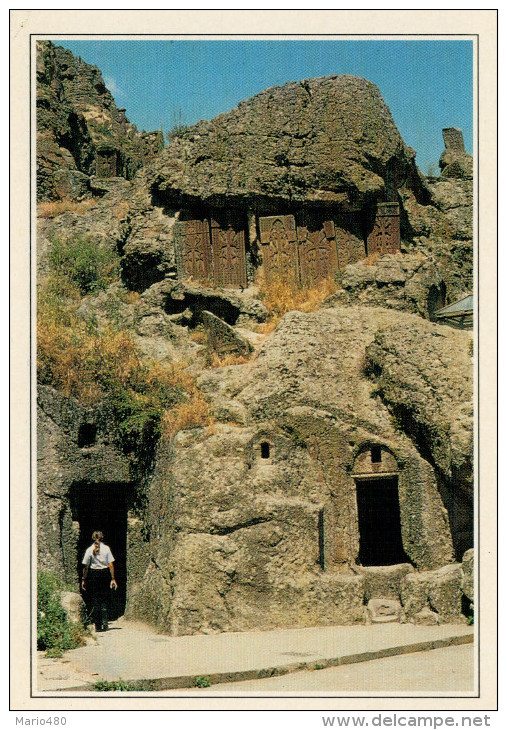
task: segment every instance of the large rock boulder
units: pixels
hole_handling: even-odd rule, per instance
[[[420,254],[386,254],[376,261],[362,261],[346,266],[341,276],[342,291],[331,300],[346,304],[387,307],[416,313],[430,320],[434,312],[445,305],[446,286],[433,259]]]
[[[465,622],[465,618],[462,614],[462,596],[461,583],[463,575],[460,564],[451,564],[434,571],[407,574],[402,585],[402,603],[408,619],[418,623],[427,623],[423,619],[424,613],[429,609],[436,615],[433,622]]]
[[[448,302],[456,300],[470,293],[473,287],[473,162],[471,156],[463,150],[446,149],[441,158],[443,169],[439,178],[429,178],[425,180],[425,188],[428,194],[428,201],[417,200],[413,192],[407,187],[399,191],[402,201],[408,229],[410,233],[406,241],[406,251],[415,250],[431,257],[438,263],[439,273],[446,285]]]
[[[405,145],[376,86],[370,82],[353,75],[321,77],[270,88],[243,102],[230,112],[180,131],[150,168],[148,178],[152,190],[174,199],[198,199],[215,204],[234,199],[238,201],[270,199],[279,205],[281,201],[347,205],[352,197],[360,204],[372,197],[388,196],[404,184],[417,188],[421,186],[414,162],[415,152]]]
[[[174,634],[224,630],[251,630],[280,626],[304,626],[365,621],[365,606],[370,598],[405,600],[414,616],[428,605],[436,608],[441,621],[460,620],[454,575],[432,573],[454,562],[448,517],[438,485],[431,447],[422,457],[412,432],[395,421],[365,371],[365,352],[379,332],[397,326],[411,332],[409,362],[424,359],[426,337],[434,337],[433,362],[436,380],[445,378],[447,349],[466,347],[468,333],[442,328],[409,314],[380,309],[334,307],[311,314],[288,313],[254,359],[243,365],[215,369],[200,376],[199,386],[217,413],[229,412],[229,423],[181,432],[170,442],[161,442],[149,495],[150,567],[131,589],[128,615],[143,618]],[[402,541],[407,556],[402,565],[357,567],[361,539],[356,496],[358,479],[379,477],[379,468],[397,479]],[[412,580],[413,610],[403,588],[417,569],[432,574],[427,586]],[[378,444],[383,452],[378,466],[372,464],[371,445]],[[431,392],[421,394],[431,402]],[[460,414],[449,410],[449,419]]]

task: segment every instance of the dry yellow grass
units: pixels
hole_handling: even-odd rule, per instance
[[[126,217],[128,212],[130,208],[130,203],[126,200],[122,200],[122,201],[115,203],[112,207],[113,214],[117,222],[118,222]]]
[[[272,333],[276,327],[280,320],[280,316],[276,315],[277,316],[272,316],[264,322],[256,325],[255,329],[259,334],[268,335]]]
[[[195,329],[191,331],[190,335],[190,339],[194,342],[198,344],[204,344],[207,338],[206,334],[203,330],[199,329]]]
[[[137,303],[140,300],[141,296],[139,292],[133,291],[125,291],[124,295],[123,293],[125,303],[130,304],[132,305]]]
[[[161,429],[162,433],[165,437],[172,437],[180,431],[200,427],[210,427],[213,421],[208,404],[197,390],[194,390],[188,401],[179,404],[165,411],[162,417]]]
[[[382,255],[378,252],[374,252],[369,254],[369,255],[362,259],[362,263],[369,266],[373,266],[377,263],[381,256]]]
[[[258,282],[260,296],[270,315],[267,321],[257,326],[257,331],[262,334],[268,334],[272,332],[280,320],[287,312],[292,311],[312,312],[317,310],[325,299],[337,292],[337,285],[334,279],[324,279],[311,288],[298,288],[292,282],[279,278],[268,283],[262,280]]]
[[[213,351],[209,352],[206,364],[209,368],[217,368],[244,364],[250,361],[251,358],[247,356],[234,354],[219,355]]]
[[[65,212],[70,211],[78,214],[83,214],[88,211],[96,205],[96,201],[92,198],[80,201],[76,201],[68,199],[63,199],[55,201],[46,201],[37,204],[37,216],[44,218],[53,218]]]

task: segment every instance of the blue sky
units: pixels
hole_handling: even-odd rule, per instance
[[[377,85],[405,142],[416,150],[416,163],[426,175],[432,167],[438,171],[438,159],[444,148],[441,131],[443,127],[456,126],[462,128],[467,151],[473,153],[473,44],[467,40],[380,40],[307,40],[240,41],[234,40],[144,40],[132,41],[100,40],[70,41],[55,39],[54,43],[68,48],[77,56],[101,69],[106,83],[119,107],[125,107],[127,116],[141,130],[170,129],[178,121],[188,125],[230,110],[243,100],[270,86],[331,74],[351,74],[364,77]]]

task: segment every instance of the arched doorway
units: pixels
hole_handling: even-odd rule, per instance
[[[392,565],[411,562],[404,550],[402,540],[399,499],[398,494],[398,476],[388,477],[374,477],[376,478],[356,480],[356,489],[358,516],[359,542],[358,562],[364,566],[373,566]]]
[[[411,562],[403,547],[398,489],[398,467],[395,457],[387,448],[380,444],[371,444],[361,450],[356,457],[353,476],[356,486],[357,511],[359,540],[358,562],[364,566],[384,566]]]

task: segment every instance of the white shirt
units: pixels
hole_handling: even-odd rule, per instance
[[[93,553],[95,545],[93,544],[87,549],[84,555],[82,563],[84,565],[88,565],[92,569],[100,569],[107,568],[110,563],[114,562],[114,558],[109,547],[100,541],[99,550],[96,554]]]

